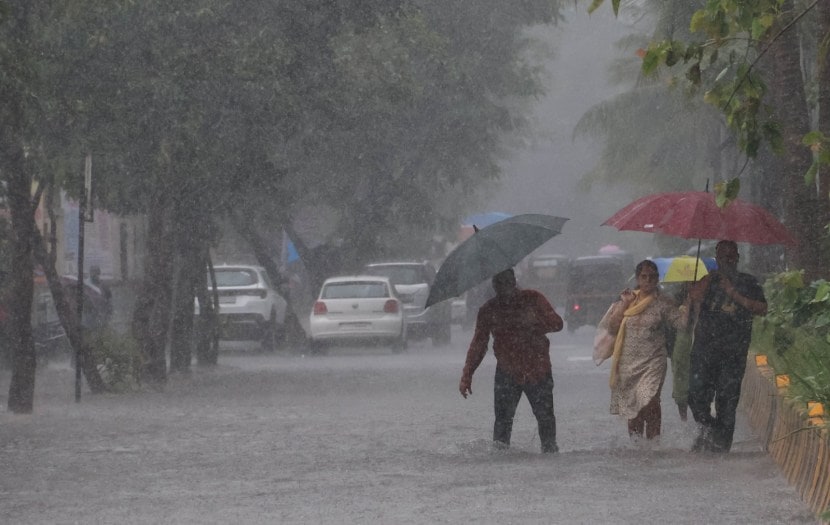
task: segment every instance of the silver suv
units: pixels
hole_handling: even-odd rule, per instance
[[[403,304],[408,336],[412,338],[425,337],[430,337],[434,346],[445,345],[451,343],[451,324],[452,320],[451,303],[447,300],[425,309],[427,299],[436,274],[435,268],[428,262],[382,262],[365,265],[364,272],[368,275],[383,276],[389,278]]]

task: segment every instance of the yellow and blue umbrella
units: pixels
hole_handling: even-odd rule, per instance
[[[699,280],[713,270],[717,269],[717,264],[714,258],[709,257],[697,258],[693,256],[683,255],[683,256],[656,258],[652,260],[657,266],[661,282],[682,282]]]

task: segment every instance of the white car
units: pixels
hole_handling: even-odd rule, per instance
[[[276,350],[284,339],[287,302],[276,290],[263,267],[244,265],[219,265],[214,268],[219,299],[219,316],[221,328],[221,338],[228,340],[260,339],[265,350],[272,351]],[[200,311],[196,302],[196,315]],[[210,276],[207,283],[211,284]]]
[[[379,262],[367,264],[363,271],[369,275],[384,276],[389,278],[395,288],[396,293],[403,303],[405,318],[407,323],[409,336],[413,338],[430,337],[435,346],[448,345],[451,341],[451,333],[452,313],[449,301],[444,301],[426,308],[426,303],[436,272],[433,266],[429,262],[405,261],[398,262]]]
[[[391,344],[394,351],[400,351],[406,348],[406,328],[402,304],[388,278],[379,276],[358,275],[331,277],[325,281],[310,314],[309,320],[311,345],[314,350],[319,350],[328,343],[339,342],[382,341]]]

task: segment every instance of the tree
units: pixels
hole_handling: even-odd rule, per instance
[[[778,165],[777,176],[784,179],[776,185],[783,198],[783,216],[801,242],[792,252],[792,262],[813,277],[824,275],[827,267],[826,237],[822,230],[830,218],[830,202],[821,191],[822,183],[812,188],[804,187],[804,176],[811,183],[819,166],[828,159],[819,154],[824,136],[810,133],[810,111],[803,79],[806,74],[801,69],[802,53],[795,33],[799,31],[810,40],[823,42],[830,33],[830,27],[822,23],[817,1],[768,0],[761,2],[739,2],[713,1],[701,6],[691,17],[689,24],[692,31],[705,34],[709,39],[703,41],[668,38],[652,42],[643,54],[643,72],[652,73],[662,64],[670,68],[682,68],[685,79],[704,92],[704,100],[722,111],[742,150],[752,159],[763,153],[766,146],[784,155],[774,158]],[[798,22],[808,17],[818,19],[812,30]],[[812,159],[804,143],[818,153]],[[592,10],[604,2],[598,0],[592,3]],[[613,2],[612,7],[618,12],[621,3]]]
[[[59,149],[64,144],[52,142],[53,136],[48,132],[53,124],[63,124],[56,110],[62,99],[50,99],[49,81],[62,71],[51,60],[54,56],[52,42],[68,13],[58,6],[25,2],[7,2],[0,5],[0,172],[11,217],[12,240],[9,302],[15,305],[11,312],[9,336],[12,359],[12,378],[9,391],[8,409],[17,413],[30,413],[33,409],[36,363],[31,324],[33,293],[33,265],[35,258],[44,265],[54,297],[59,302],[62,323],[79,355],[93,391],[100,391],[102,386],[93,362],[77,336],[77,319],[72,316],[55,272],[34,219],[34,214],[45,188],[55,177],[50,171],[61,162],[54,159],[60,155],[48,156],[47,149]]]
[[[185,370],[190,362],[189,312],[204,269],[206,248],[216,242],[217,223],[226,219],[231,209],[243,209],[258,219],[253,223],[290,227],[299,208],[308,204],[336,209],[343,264],[358,264],[361,258],[386,253],[404,231],[420,231],[427,240],[432,232],[456,222],[460,209],[450,204],[499,176],[497,161],[502,137],[522,128],[522,101],[540,93],[536,68],[519,58],[528,41],[521,32],[527,25],[555,21],[558,2],[538,0],[507,6],[493,0],[470,5],[421,0],[276,3],[260,0],[231,3],[201,0],[183,6],[153,0],[141,3],[88,1],[65,6],[12,2],[10,16],[4,20],[0,89],[3,93],[0,172],[6,180],[16,238],[14,265],[17,298],[31,293],[32,224],[31,182],[42,172],[49,172],[62,187],[76,160],[91,151],[97,160],[96,197],[106,209],[119,213],[146,213],[149,218],[149,261],[131,324],[144,356],[146,381],[166,381],[168,341],[175,370]],[[18,352],[23,397],[31,397],[34,366],[33,353]],[[31,334],[22,329],[16,340],[20,348],[31,347]]]
[[[641,71],[642,59],[637,56],[650,40],[672,37],[681,38],[689,34],[681,20],[693,12],[694,4],[685,2],[642,2],[639,8],[645,12],[637,18],[648,23],[649,34],[633,34],[621,40],[619,46],[625,55],[614,64],[613,71],[617,82],[631,85],[630,89],[611,99],[596,105],[585,113],[574,130],[575,135],[592,135],[603,139],[604,143],[601,157],[596,166],[583,177],[583,186],[588,187],[596,183],[628,188],[633,197],[642,195],[643,191],[703,190],[709,181],[721,180],[739,162],[738,151],[730,141],[721,115],[701,100],[690,97],[687,89],[667,74],[644,76]]]
[[[462,210],[456,205],[501,176],[498,165],[504,135],[519,132],[524,124],[521,102],[541,93],[537,67],[520,59],[529,42],[521,33],[526,24],[553,22],[558,15],[554,2],[525,2],[522,9],[496,2],[480,2],[473,5],[438,2],[416,2],[403,7],[392,15],[378,16],[361,28],[348,25],[331,40],[333,72],[332,85],[324,87],[319,98],[310,99],[308,108],[323,117],[312,124],[316,133],[301,135],[301,146],[308,154],[299,164],[277,164],[292,180],[295,174],[316,190],[303,194],[287,207],[288,221],[303,205],[331,209],[339,219],[332,239],[339,239],[339,260],[354,269],[370,258],[389,257],[393,250],[424,254],[426,246],[401,246],[402,232],[414,231],[428,241],[434,232],[456,225]]]

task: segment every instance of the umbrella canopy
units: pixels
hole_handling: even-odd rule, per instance
[[[722,209],[715,203],[715,195],[708,192],[693,191],[662,193],[646,196],[631,203],[606,220],[603,225],[613,226],[620,230],[640,231],[656,233],[685,238],[729,240],[754,244],[795,244],[795,239],[783,224],[767,210],[760,206],[736,199]]]
[[[436,276],[427,301],[426,306],[460,295],[499,272],[511,268],[548,240],[561,232],[561,228],[568,219],[542,214],[524,214],[507,218],[479,230],[453,250],[447,257],[441,266]]]
[[[467,239],[475,232],[475,228],[481,229],[508,218],[513,215],[501,212],[488,212],[470,215],[463,219],[458,234],[458,241],[461,242]]]
[[[657,266],[661,282],[677,282],[694,281],[698,280],[713,270],[717,269],[717,264],[714,258],[709,257],[697,258],[693,256],[683,255],[683,256],[656,258],[652,259]]]

